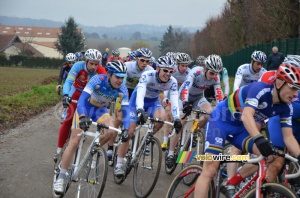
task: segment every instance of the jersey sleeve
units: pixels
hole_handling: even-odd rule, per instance
[[[63,95],[69,94],[69,93],[74,82],[80,70],[80,65],[78,64],[76,65],[74,65],[71,69],[68,74],[68,76],[64,84],[63,89]]]
[[[227,95],[229,95],[229,89],[230,89],[229,85],[229,81],[228,72],[226,68],[223,68],[222,76],[222,80],[225,88],[224,90],[224,94]]]
[[[129,101],[128,96],[128,91],[127,87],[123,84],[122,83],[121,92],[119,95],[119,97],[122,97],[121,104],[122,113],[123,117],[123,125],[125,129],[129,129],[130,123],[130,119],[129,121],[130,115]]]
[[[239,89],[240,86],[242,81],[243,71],[241,67],[239,67],[236,73],[234,83],[233,91],[237,91],[235,90]]]
[[[148,75],[145,74],[145,71],[141,76],[138,84],[137,85],[137,92],[136,103],[136,107],[137,111],[139,109],[144,109],[144,102],[143,98],[145,98],[146,93],[146,89],[148,81]]]
[[[219,77],[217,75],[216,84],[215,83],[214,87],[215,96],[217,104],[223,100],[223,93],[221,88],[220,81]]]
[[[180,98],[183,102],[187,102],[188,101],[189,91],[193,83],[196,76],[196,71],[197,73],[196,69],[192,69],[189,73],[186,80],[184,81],[182,86],[183,86],[180,94],[181,96],[181,98]]]
[[[174,120],[177,119],[179,119],[179,114],[180,116],[179,112],[178,97],[179,97],[178,90],[178,84],[176,79],[174,78],[171,80],[173,81],[169,90],[170,94],[170,98],[172,113]]]

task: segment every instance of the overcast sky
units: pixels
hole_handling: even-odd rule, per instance
[[[166,25],[189,27],[203,26],[208,19],[220,15],[226,0],[147,0],[126,0],[82,0],[84,1],[75,0],[0,0],[0,15],[38,19],[46,19],[55,21],[64,22],[71,16],[73,16],[76,23],[89,26],[111,26],[133,24]]]

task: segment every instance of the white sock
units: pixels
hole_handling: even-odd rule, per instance
[[[173,155],[174,155],[174,151],[169,150],[168,156]]]
[[[117,157],[117,162],[116,167],[120,168],[121,167],[123,166],[123,162],[124,158]]]
[[[57,149],[56,153],[60,153],[62,149],[62,148],[57,147]]]
[[[164,142],[168,142],[168,136],[164,136]]]

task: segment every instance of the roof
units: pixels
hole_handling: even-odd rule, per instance
[[[38,27],[22,26],[1,26],[0,24],[0,34],[4,34],[2,35],[9,34],[16,34],[21,37],[34,37],[53,38],[57,38],[58,34],[62,31],[61,30],[60,28]]]
[[[16,43],[20,43],[22,42],[20,38],[19,39],[18,35],[13,34],[7,35],[1,35],[0,33],[0,52],[5,50],[5,49],[9,47],[13,44]]]

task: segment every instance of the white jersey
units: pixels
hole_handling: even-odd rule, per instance
[[[205,90],[211,86],[214,86],[217,102],[221,101],[223,98],[222,90],[221,89],[219,76],[216,76],[211,80],[206,79],[204,69],[203,67],[198,66],[193,68],[192,68],[186,80],[182,85],[179,90],[179,92],[181,96],[181,100],[184,101],[188,101],[188,98],[189,94],[196,96],[199,95],[203,95]]]
[[[138,84],[136,88],[137,89],[136,108],[137,109],[143,109],[144,105],[144,99],[150,98],[158,98],[159,94],[167,90],[169,90],[172,113],[174,118],[175,119],[179,118],[178,97],[178,88],[177,81],[172,75],[170,78],[166,83],[160,82],[158,79],[158,72],[155,70],[151,71],[147,71],[143,72],[141,76]]]
[[[134,89],[138,83],[141,75],[144,71],[153,70],[154,70],[151,66],[147,65],[147,66],[144,70],[140,70],[137,65],[137,62],[135,61],[133,62],[125,62],[125,64],[127,68],[127,73],[126,84],[127,88],[132,89]]]
[[[172,76],[176,79],[178,83],[178,87],[180,87],[186,79],[190,71],[190,70],[191,69],[187,68],[186,72],[182,73],[179,72],[178,67],[176,64],[174,71],[173,69],[173,73]]]
[[[233,91],[235,91],[241,87],[245,85],[249,84],[253,82],[257,82],[259,80],[263,73],[265,73],[267,70],[263,68],[257,73],[256,73],[252,70],[252,66],[251,63],[249,64],[244,64],[240,66],[237,70],[235,77]]]

